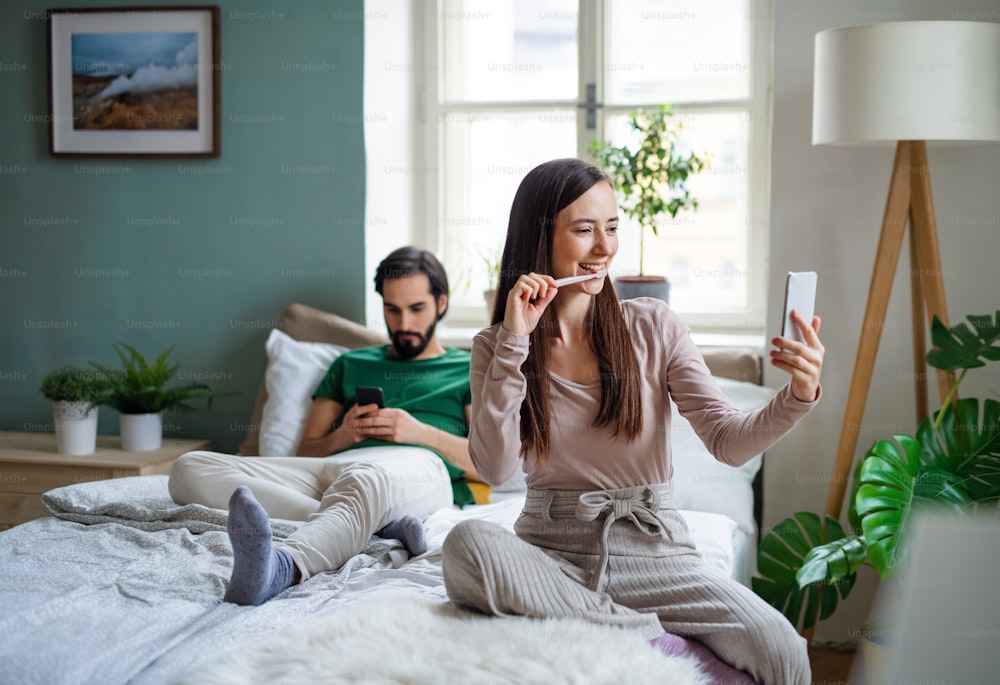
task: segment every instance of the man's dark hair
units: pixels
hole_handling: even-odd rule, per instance
[[[449,286],[446,271],[435,255],[428,251],[412,246],[406,246],[395,250],[383,259],[377,267],[374,281],[376,293],[383,296],[383,287],[385,280],[407,277],[418,274],[426,275],[429,281],[431,293],[436,303],[441,295],[449,295]],[[447,313],[447,304],[445,310],[438,317],[438,321]]]

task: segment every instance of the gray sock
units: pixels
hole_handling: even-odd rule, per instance
[[[375,534],[383,538],[399,540],[412,556],[418,556],[425,553],[428,548],[422,523],[417,517],[410,515],[405,515],[399,519],[391,522]]]
[[[228,531],[234,554],[233,572],[224,597],[224,601],[244,605],[260,605],[297,582],[300,574],[287,550],[275,548],[272,543],[272,531],[268,515],[247,487],[241,486],[234,491],[229,501]]]

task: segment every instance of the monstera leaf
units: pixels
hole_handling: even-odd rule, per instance
[[[980,412],[980,404],[977,398],[965,398],[945,407],[938,418],[940,425],[935,431],[929,419],[922,422],[916,433],[923,449],[922,458],[926,463],[947,473],[943,478],[940,492],[930,491],[926,493],[927,498],[956,501],[948,486],[959,487],[976,501],[1000,498],[1000,401],[985,399]]]
[[[984,366],[987,361],[1000,361],[1000,310],[992,321],[989,316],[979,316],[971,315],[967,318],[972,325],[971,329],[964,323],[957,324],[949,329],[935,316],[932,323],[931,340],[934,347],[927,355],[928,363],[935,368],[945,370],[970,369]]]
[[[854,465],[851,485],[850,496],[848,500],[848,509],[847,513],[849,526],[852,531],[861,532],[861,518],[857,511],[856,503],[858,490],[861,484],[860,472],[862,466],[863,460],[857,460]]]
[[[906,435],[895,435],[893,440],[878,440],[864,458],[860,473],[861,483],[856,498],[856,505],[871,562],[882,577],[890,576],[898,565],[902,553],[901,542],[908,528],[915,501],[927,499],[961,508],[971,500],[948,471],[931,466],[924,468],[921,460],[922,446],[916,438]]]
[[[813,627],[817,620],[827,618],[835,612],[839,599],[847,597],[854,584],[856,568],[864,559],[863,541],[854,536],[846,537],[842,528],[835,518],[827,516],[823,519],[811,512],[800,512],[786,519],[764,536],[758,552],[758,576],[752,578],[752,588],[763,599],[783,613],[794,626],[803,630]],[[830,568],[847,572],[837,576]],[[799,581],[804,571],[808,579]]]

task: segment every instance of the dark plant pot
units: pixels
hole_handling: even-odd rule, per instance
[[[616,277],[614,287],[620,300],[642,297],[653,297],[669,304],[669,293],[670,285],[666,277],[645,275],[641,276],[626,276]]]

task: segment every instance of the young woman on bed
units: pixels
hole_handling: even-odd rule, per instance
[[[490,614],[582,618],[643,631],[651,640],[671,632],[707,645],[722,661],[764,683],[791,685],[811,682],[806,643],[783,616],[743,585],[704,566],[672,501],[668,394],[719,460],[736,466],[765,450],[788,432],[819,398],[823,347],[818,337],[820,322],[795,317],[807,343],[775,337],[769,361],[792,376],[766,407],[744,416],[717,387],[681,319],[662,302],[644,298],[619,302],[607,276],[557,288],[554,279],[610,270],[618,245],[618,210],[611,182],[599,169],[578,159],[559,159],[537,166],[522,180],[511,209],[493,325],[476,335],[472,348],[470,454],[479,474],[488,482],[503,483],[523,461],[529,491],[513,535],[493,523],[474,520],[459,523],[444,541],[443,569],[450,600]]]

